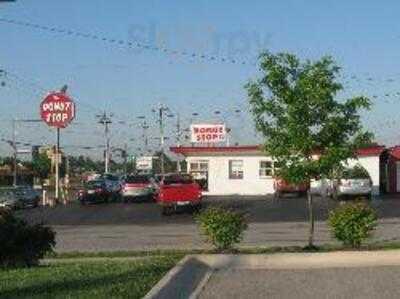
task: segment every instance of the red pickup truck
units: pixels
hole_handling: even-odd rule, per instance
[[[192,209],[190,210],[198,210],[201,208],[202,198],[202,194],[201,187],[194,181],[190,175],[176,174],[168,174],[161,177],[159,182],[158,189],[156,193],[156,200],[158,204],[162,206],[162,215],[169,215],[176,210],[181,207],[187,207]]]

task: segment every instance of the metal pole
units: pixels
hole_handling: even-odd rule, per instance
[[[12,122],[13,132],[13,140],[12,144],[13,150],[13,186],[16,187],[17,185],[17,154],[16,135],[16,119],[14,118]]]
[[[108,134],[109,136],[108,122],[109,121],[105,120],[105,132],[106,144],[105,161],[105,173],[108,173],[109,171],[109,139]]]
[[[127,173],[127,155],[128,147],[127,143],[125,143],[124,148],[124,152],[123,156],[124,160],[124,172]]]
[[[159,113],[160,131],[160,135],[161,153],[161,158],[160,156],[161,162],[161,174],[164,174],[165,171],[164,166],[164,137],[163,118],[163,112],[164,108],[161,104],[160,106],[159,109]]]
[[[181,132],[180,119],[180,115],[181,114],[177,113],[177,146],[180,147],[180,138]],[[177,172],[180,173],[181,171],[181,165],[179,159],[177,161]]]
[[[59,197],[59,156],[60,138],[60,128],[57,128],[57,141],[56,145],[55,162],[55,198],[57,203],[58,203]]]

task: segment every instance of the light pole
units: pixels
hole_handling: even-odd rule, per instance
[[[144,143],[144,150],[146,154],[148,151],[148,139],[147,130],[151,127],[147,124],[146,119],[146,117],[144,116],[139,116],[136,118],[143,120],[142,124],[141,122],[141,127],[143,131],[142,135]]]
[[[111,117],[112,119],[113,113],[107,114],[106,110],[105,112],[104,110],[103,114],[97,115],[95,116],[99,119],[98,123],[104,125],[105,146],[105,173],[109,173],[109,163],[110,145],[109,130],[109,126],[112,122]]]
[[[157,110],[153,109],[153,112],[158,112],[158,118],[160,134],[160,150],[161,170],[161,174],[163,175],[165,172],[165,167],[164,162],[165,164],[164,157],[164,121],[163,123],[164,112],[169,111],[169,110],[167,107],[160,103],[158,106]]]

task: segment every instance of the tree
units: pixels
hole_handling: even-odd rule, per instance
[[[344,162],[354,156],[356,147],[368,143],[372,136],[369,132],[364,131],[361,124],[359,110],[370,108],[370,102],[368,98],[361,96],[339,101],[336,98],[343,88],[338,79],[340,69],[331,57],[323,57],[316,61],[302,61],[294,55],[286,53],[273,54],[266,51],[260,55],[261,78],[249,82],[246,86],[251,107],[257,130],[262,133],[265,138],[265,150],[282,166],[276,175],[291,183],[308,182],[313,179],[328,177]],[[314,224],[312,194],[308,191],[308,201],[310,226],[308,246],[313,247]]]
[[[32,170],[42,179],[43,179],[47,178],[51,170],[51,161],[48,157],[46,153],[41,153],[37,155],[32,159]]]

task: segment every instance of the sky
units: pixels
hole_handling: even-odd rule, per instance
[[[315,1],[216,1],[161,1],[148,0],[90,1],[18,0],[14,2],[0,2],[0,68],[7,72],[0,79],[6,86],[0,86],[0,138],[10,139],[12,132],[11,119],[39,118],[39,105],[46,93],[67,84],[77,106],[77,116],[73,124],[61,132],[61,144],[69,154],[86,154],[101,158],[104,141],[102,126],[97,123],[96,115],[105,111],[113,114],[111,129],[112,147],[123,147],[126,142],[131,155],[141,153],[144,144],[138,116],[145,116],[150,126],[148,134],[153,148],[158,145],[156,119],[152,109],[161,103],[167,106],[175,116],[166,120],[168,143],[175,144],[176,116],[179,112],[182,127],[188,127],[190,122],[225,122],[232,130],[231,143],[248,144],[261,143],[261,138],[256,134],[248,108],[244,84],[259,75],[255,60],[261,51],[267,49],[273,52],[291,52],[304,59],[317,59],[324,55],[331,55],[342,68],[342,80],[346,89],[342,96],[365,95],[370,97],[374,104],[371,111],[363,113],[363,122],[375,135],[378,142],[388,145],[400,144],[398,112],[400,107],[400,25],[398,21],[399,1]],[[17,123],[17,141],[27,144],[51,144],[55,142],[55,131],[40,123]],[[0,154],[10,154],[11,149],[7,143],[0,141]],[[49,30],[54,27],[65,31],[60,32]],[[45,26],[44,30],[31,25]],[[21,26],[14,22],[25,22]]]

